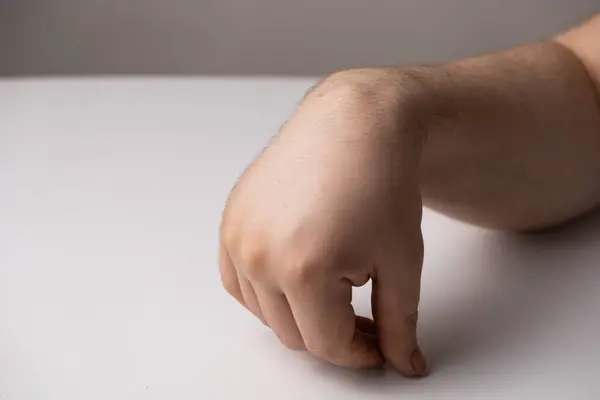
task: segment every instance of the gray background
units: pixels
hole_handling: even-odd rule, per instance
[[[476,54],[546,37],[600,11],[600,0],[293,0],[0,0],[0,75],[31,74],[122,74],[128,73],[317,75],[341,67],[398,63],[440,61]]]

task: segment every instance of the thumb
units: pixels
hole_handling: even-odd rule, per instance
[[[373,279],[372,304],[373,315],[378,334],[379,345],[382,353],[386,360],[402,373],[408,376],[423,376],[427,374],[427,368],[425,359],[418,345],[416,331],[418,315],[418,305],[420,293],[420,284],[422,261],[422,239],[419,239],[420,247],[419,255],[399,257],[378,269],[376,275]]]

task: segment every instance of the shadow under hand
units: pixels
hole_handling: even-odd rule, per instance
[[[524,358],[523,351],[537,343],[548,346],[554,338],[572,338],[573,325],[565,320],[565,316],[586,312],[586,307],[592,310],[600,303],[600,295],[594,296],[593,282],[600,283],[600,211],[596,211],[584,217],[555,229],[537,233],[509,234],[477,230],[464,247],[434,257],[429,266],[433,269],[431,279],[438,272],[445,276],[428,286],[425,281],[425,302],[421,306],[420,338],[429,360],[433,375],[456,368],[470,370],[491,364],[499,357],[506,356],[520,362]],[[595,324],[592,328],[600,337],[600,325]],[[449,249],[435,249],[441,254]],[[565,343],[556,343],[557,348]]]
[[[581,320],[600,307],[600,290],[594,288],[600,281],[600,210],[561,227],[541,233],[511,234],[489,231],[459,224],[449,220],[437,220],[426,228],[426,253],[419,327],[419,337],[432,373],[425,379],[406,379],[390,368],[362,371],[351,371],[321,362],[304,353],[305,360],[313,371],[315,378],[345,388],[353,393],[386,398],[421,396],[425,385],[429,394],[439,393],[445,395],[470,388],[476,379],[489,379],[493,386],[501,373],[505,378],[523,373],[525,361],[534,363],[533,368],[538,368],[542,362],[530,353],[548,353],[549,368],[561,367],[552,351],[574,337],[573,329],[585,330],[587,335],[582,352],[594,335],[600,337],[600,323],[593,323],[591,327],[573,326],[573,320],[565,321],[565,315],[572,315]],[[355,309],[368,316],[369,288],[362,287],[357,292]]]

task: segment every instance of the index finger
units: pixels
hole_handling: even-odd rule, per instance
[[[384,360],[378,349],[376,342],[356,328],[356,317],[351,303],[352,297],[352,287],[349,281],[337,279],[329,281],[295,283],[286,293],[293,315],[306,347],[309,352],[321,359],[339,366],[351,368],[365,368],[377,366],[383,364]]]

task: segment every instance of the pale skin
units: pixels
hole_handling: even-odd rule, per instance
[[[600,202],[600,16],[548,41],[444,65],[346,70],[329,75],[312,90],[272,142],[237,181],[224,211],[221,229],[220,264],[223,283],[227,291],[275,333],[284,346],[306,351],[323,360],[344,367],[361,369],[388,363],[407,376],[424,376],[428,368],[417,341],[417,323],[423,248],[420,225],[423,205],[476,225],[511,231],[529,231],[554,226],[595,208]],[[356,316],[351,305],[351,287],[365,284],[370,278],[373,283],[372,304],[373,320]]]

